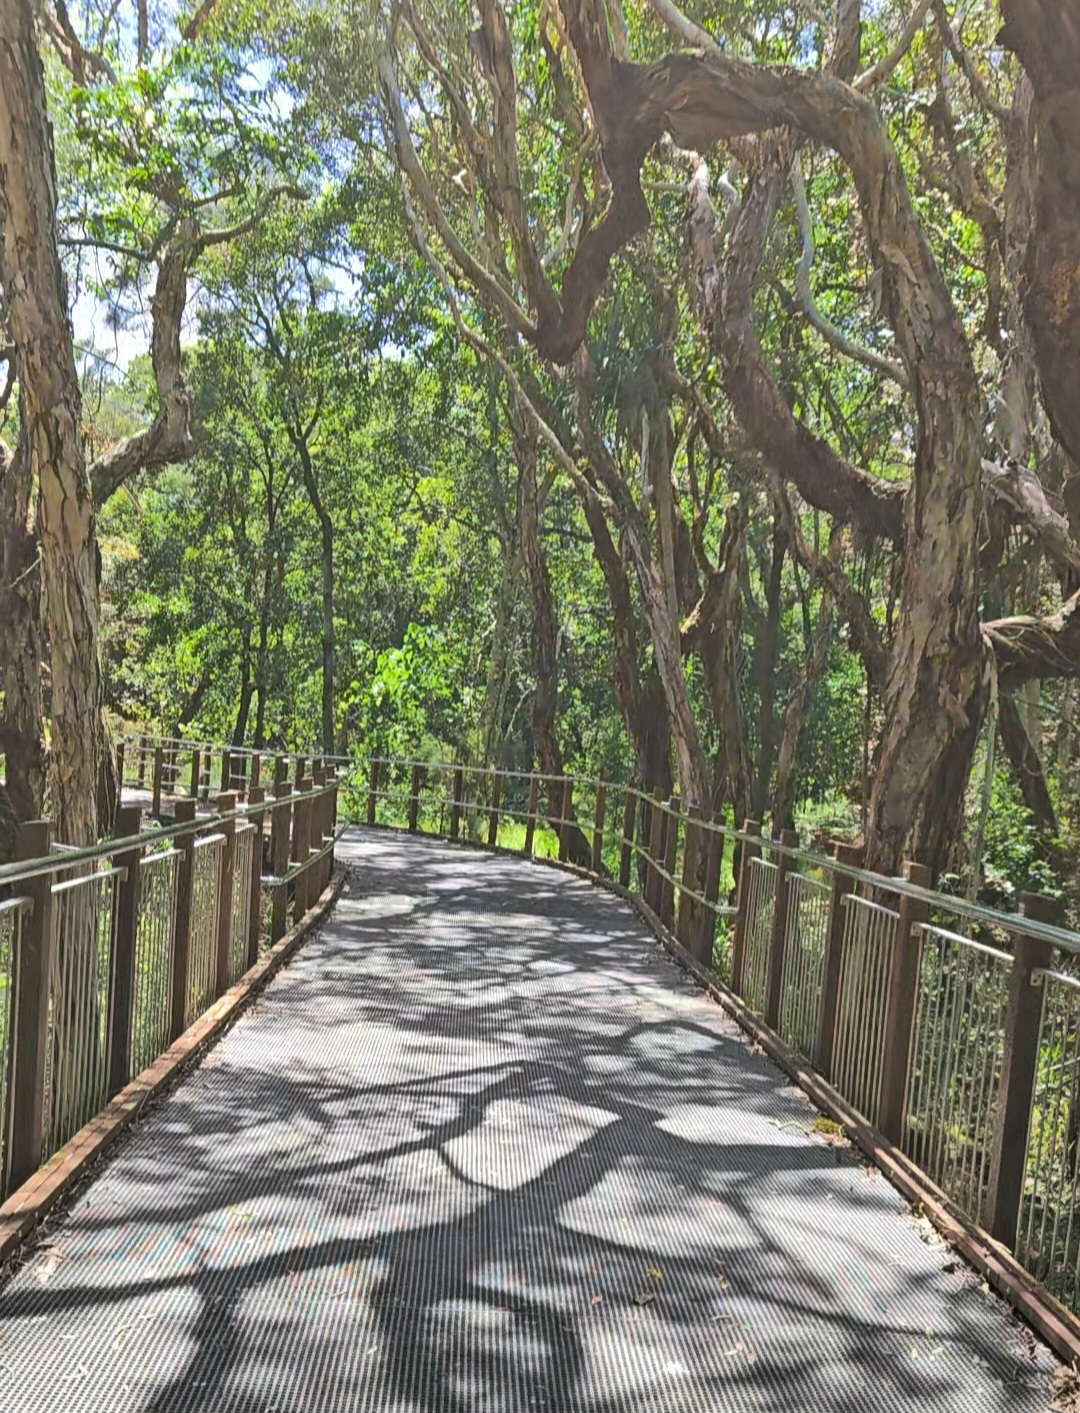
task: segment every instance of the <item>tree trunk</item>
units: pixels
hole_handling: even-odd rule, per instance
[[[1026,805],[1033,815],[1040,834],[1055,839],[1059,832],[1058,822],[1039,754],[1030,737],[1015,699],[1010,693],[1001,692],[999,702],[998,733]]]
[[[810,702],[827,664],[834,619],[834,602],[826,588],[823,593],[809,660],[803,677],[789,697],[785,710],[776,765],[776,773],[771,806],[771,826],[775,837],[782,829],[795,828],[794,817],[796,773],[799,739]]]
[[[55,174],[42,68],[35,44],[33,7],[28,0],[6,0],[0,8],[0,177],[3,266],[2,275],[19,362],[30,469],[37,479],[45,621],[49,633],[51,678],[51,786],[59,840],[75,844],[91,843],[98,834],[97,794],[104,747],[98,643],[99,617],[96,550],[92,502],[81,433],[81,400],[74,362],[65,288],[55,240]]]
[[[254,685],[251,669],[251,639],[250,628],[246,627],[242,635],[241,658],[241,683],[237,715],[231,745],[238,747],[243,746],[247,731],[247,724],[254,691]]]
[[[14,819],[19,822],[41,817],[44,802],[46,765],[42,720],[40,661],[41,635],[40,612],[40,577],[37,540],[30,522],[31,480],[29,461],[22,438],[10,456],[0,444],[0,691],[3,695],[3,710],[0,719],[0,750],[5,756],[6,782]]]
[[[519,471],[519,522],[521,544],[530,583],[533,612],[533,662],[535,681],[531,718],[537,758],[542,772],[555,778],[546,782],[551,818],[561,819],[564,815],[564,763],[557,732],[558,689],[557,626],[550,577],[540,538],[536,473],[536,442],[530,435],[526,418],[514,407],[511,411],[511,427],[514,453]],[[591,844],[575,821],[570,824],[569,857],[575,863],[587,868],[591,861]]]
[[[322,748],[324,754],[334,754],[334,690],[335,656],[334,601],[334,528],[332,519],[322,500],[306,436],[302,432],[296,431],[290,434],[300,459],[305,488],[320,525],[321,563],[322,626]]]
[[[783,569],[787,550],[787,536],[778,510],[774,507],[773,528],[770,566],[766,590],[766,615],[764,631],[755,641],[754,665],[760,703],[759,746],[757,765],[752,786],[751,813],[754,818],[760,820],[769,794],[777,743],[776,694],[776,671],[779,658],[780,623],[782,600]],[[848,36],[848,42],[858,43],[858,9],[856,5],[855,40]]]

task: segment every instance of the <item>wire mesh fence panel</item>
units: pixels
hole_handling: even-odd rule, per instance
[[[1001,1083],[1011,956],[936,925],[920,924],[916,931],[922,941],[907,1090],[904,1150],[974,1221],[982,1223],[989,1179],[993,1127]]]
[[[255,825],[243,821],[236,826],[235,836],[234,869],[229,951],[229,979],[234,982],[247,970],[248,929],[250,916],[251,879],[254,855],[253,849],[255,833]]]
[[[851,893],[842,900],[846,910],[839,986],[832,1082],[842,1095],[871,1122],[877,1124],[882,1048],[889,976],[899,913],[872,900]]]
[[[807,875],[798,872],[788,874],[787,881],[789,890],[780,1014],[780,1034],[811,1063],[815,1062],[821,1009],[823,969],[829,914],[829,886]]]
[[[193,871],[191,912],[192,916],[185,1024],[190,1025],[209,1005],[214,997],[216,956],[219,924],[218,911],[222,864],[225,840],[222,834],[213,834],[196,840],[192,851]]]
[[[1041,972],[1044,990],[1036,1079],[1029,1130],[1025,1177],[1017,1232],[1016,1255],[1025,1268],[1071,1309],[1080,1313],[1080,1221],[1076,1220],[1080,1186],[1080,979],[1053,972]]]
[[[11,1064],[13,976],[16,954],[21,942],[22,932],[30,902],[24,897],[14,897],[0,903],[0,1197],[6,1194],[7,1160],[7,1141],[9,1118],[9,1083]]]
[[[749,860],[748,912],[745,937],[745,951],[743,975],[743,997],[752,1010],[760,1013],[764,1010],[768,979],[770,946],[778,870],[778,865],[764,858],[754,857]]]
[[[140,863],[139,892],[132,1021],[130,1078],[152,1063],[168,1046],[171,1014],[173,946],[175,935],[177,884],[180,855],[176,850],[169,849],[143,857]]]
[[[102,1108],[107,1097],[110,972],[115,920],[116,881],[123,870],[108,867],[53,884],[55,931],[50,982],[45,1081],[43,1162],[58,1150]]]

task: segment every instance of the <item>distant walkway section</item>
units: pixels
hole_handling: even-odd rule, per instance
[[[814,1123],[814,1111],[708,998],[698,994],[626,907],[599,889],[548,867],[397,834],[353,830],[337,851],[354,873],[333,917],[195,1071],[122,1140],[0,1293],[0,1410],[4,1413],[540,1413],[861,1413],[1044,1412],[1054,1361],[943,1245],[931,1243],[890,1186]]]

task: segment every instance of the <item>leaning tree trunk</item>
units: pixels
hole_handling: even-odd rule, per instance
[[[49,635],[51,678],[51,784],[59,839],[74,844],[92,843],[98,832],[97,795],[104,743],[98,647],[99,617],[96,549],[92,503],[81,432],[81,400],[73,356],[65,287],[55,239],[56,196],[53,155],[42,68],[35,44],[34,9],[29,0],[5,0],[0,11],[0,213],[2,219],[3,281],[19,362],[30,469],[37,481],[45,620]]]

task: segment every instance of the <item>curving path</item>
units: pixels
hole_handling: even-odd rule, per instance
[[[599,889],[551,869],[400,835],[354,830],[340,852],[356,873],[332,918],[199,1067],[124,1138],[0,1292],[0,1409],[5,1413],[345,1413],[615,1413],[693,1413],[1046,1410],[1053,1360],[944,1246],[929,1243],[886,1181],[810,1129],[813,1110],[710,1001],[688,984],[626,907]]]

